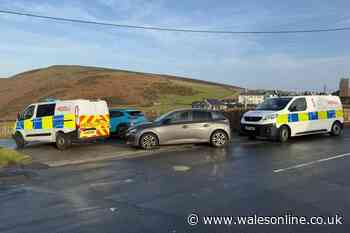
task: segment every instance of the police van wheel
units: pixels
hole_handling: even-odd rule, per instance
[[[331,135],[334,136],[338,136],[342,135],[343,129],[342,125],[338,122],[335,122],[332,127],[331,131]]]
[[[56,147],[60,150],[64,150],[68,148],[70,145],[71,147],[71,140],[69,136],[63,133],[57,133],[56,138]]]
[[[290,129],[286,126],[282,126],[279,131],[279,135],[278,140],[283,143],[288,141],[290,133],[289,130]]]
[[[22,135],[23,134],[21,134],[17,132],[14,137],[15,142],[18,149],[23,149],[26,143]]]

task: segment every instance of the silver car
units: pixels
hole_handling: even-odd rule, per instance
[[[229,121],[221,112],[196,109],[183,109],[170,112],[156,119],[155,121],[137,126],[129,129],[126,135],[127,143],[145,149],[151,149],[160,145],[195,143],[209,143],[216,147],[221,147],[227,145],[231,138],[231,133]]]

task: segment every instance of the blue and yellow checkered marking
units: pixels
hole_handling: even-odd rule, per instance
[[[336,118],[336,111],[334,110],[329,111],[327,113],[328,119]]]
[[[25,129],[24,128],[24,121],[17,121],[16,125],[16,129],[19,130]]]
[[[310,121],[314,120],[318,120],[319,119],[318,116],[318,112],[309,112],[308,114],[309,120],[312,120]]]
[[[33,119],[33,129],[42,129],[42,119],[40,118],[37,118]]]
[[[329,111],[309,112],[296,113],[284,114],[279,114],[277,118],[277,123],[281,125],[282,124],[300,122],[306,121],[325,120],[344,117],[343,116],[343,110],[329,110]]]
[[[31,120],[17,121],[16,126],[16,130],[21,130],[26,129],[24,130],[41,129],[54,129],[52,128],[61,129],[63,128],[68,129],[74,129],[75,127],[75,115],[71,114],[66,114],[68,115],[51,116],[39,118],[35,118]]]

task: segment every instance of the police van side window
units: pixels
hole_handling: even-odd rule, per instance
[[[38,107],[36,116],[37,118],[49,116],[53,116],[55,112],[55,104],[45,104],[43,105],[39,105]]]
[[[293,102],[289,108],[289,111],[294,112],[306,111],[307,109],[307,103],[305,98],[299,98],[297,99]]]
[[[30,106],[24,111],[22,119],[25,120],[31,119],[32,118],[34,114],[35,106],[33,105],[31,106]]]

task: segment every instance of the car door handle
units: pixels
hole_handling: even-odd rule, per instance
[[[183,126],[181,127],[185,129],[189,127],[187,125],[183,125]]]
[[[203,127],[209,127],[211,125],[207,124],[204,124]]]

